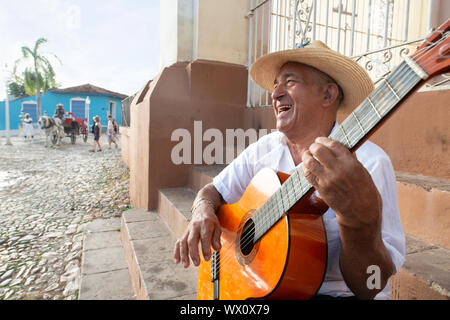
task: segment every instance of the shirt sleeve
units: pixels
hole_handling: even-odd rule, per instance
[[[384,244],[390,255],[397,272],[403,264],[405,260],[406,251],[405,238],[404,232],[401,223],[398,205],[397,187],[395,173],[390,160],[388,156],[383,151],[383,155],[376,156],[376,160],[372,161],[370,165],[366,168],[369,172],[382,198],[382,239]]]
[[[248,147],[213,179],[213,183],[215,187],[222,196],[226,203],[231,204],[236,202],[240,199],[251,180],[254,175],[254,170],[253,161],[250,161],[251,155],[254,151],[256,147],[256,142]]]

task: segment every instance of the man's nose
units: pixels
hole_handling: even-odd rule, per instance
[[[275,87],[272,93],[272,100],[274,101],[279,100],[285,95],[284,90],[282,85],[279,85]]]

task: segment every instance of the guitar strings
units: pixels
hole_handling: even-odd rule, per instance
[[[397,78],[402,78],[403,81],[399,89],[402,90],[407,89],[407,85],[405,85],[405,81],[407,83],[418,76],[406,63],[402,63],[397,67],[392,74],[394,76],[390,79],[392,83]],[[385,92],[381,91],[380,92],[376,92],[374,96],[372,96],[373,99],[380,98],[376,95],[382,95],[382,98],[378,102],[379,111],[384,113],[390,111],[381,109],[386,108],[385,104],[392,98],[382,94]],[[230,252],[219,259],[220,261],[218,267],[220,267],[229,262],[230,259],[233,258],[233,251],[229,249],[233,248],[236,243],[236,239],[229,244],[228,248],[223,248]],[[429,51],[430,51],[430,47],[425,47],[415,52],[415,59],[418,63],[422,57]],[[254,239],[251,235],[251,233],[249,233],[241,238],[241,247],[244,247],[250,244]],[[365,113],[360,116],[360,120],[364,121],[369,117],[369,121],[374,118],[374,125],[381,120],[377,117],[372,117],[374,113]],[[446,32],[443,37],[436,42],[431,43],[431,49],[444,41],[448,38],[448,32]],[[433,63],[434,58],[429,58],[428,62],[425,58],[423,63],[419,64],[423,67],[427,67]],[[259,225],[263,224],[271,219],[271,217],[262,217],[266,219],[261,222],[260,221]],[[263,208],[265,204],[272,200],[273,196],[261,207],[254,213],[259,212]],[[257,232],[258,224],[254,222],[254,234],[258,233]],[[303,197],[307,192],[300,194],[294,193],[293,195],[294,197],[299,196]],[[241,232],[245,224],[241,228],[236,231],[237,234]],[[288,197],[291,190],[296,190],[292,189],[287,189]],[[276,224],[282,215],[275,220],[277,221],[271,227]],[[352,133],[348,132],[349,138],[354,134]],[[409,68],[410,70],[406,72],[406,75],[402,73]],[[395,93],[390,92],[391,96]],[[409,80],[407,78],[409,72]],[[271,214],[266,214],[267,216]],[[361,104],[357,109],[362,105]],[[377,89],[381,87],[379,86]],[[388,99],[388,101],[384,101]]]
[[[409,67],[406,63],[402,66],[394,71],[399,73],[397,74],[392,74],[395,76],[390,81],[394,82],[395,77],[400,77],[404,79],[407,77],[400,72],[397,71],[403,71]],[[252,238],[251,233],[249,236],[241,238],[241,242],[245,243],[242,246],[244,247],[250,243],[250,241],[253,241],[253,236]],[[425,50],[429,51],[430,48],[426,47],[419,50],[416,54],[416,61],[419,61],[421,57],[419,51],[425,51]],[[224,256],[225,259],[220,259],[220,266],[224,265],[229,260],[227,255]],[[390,99],[385,96],[380,100],[379,107],[384,109],[384,103],[382,103],[383,100]],[[446,36],[442,38],[437,42],[431,44],[434,46],[444,41],[448,37],[446,33]],[[409,71],[413,71],[409,81],[418,75],[412,70]],[[233,241],[228,249],[234,247],[236,241]],[[424,62],[421,66],[429,66],[428,62]],[[255,222],[255,232],[256,234],[257,225]],[[375,118],[375,124],[380,120]],[[378,96],[384,92],[377,92]],[[432,62],[433,58],[430,58],[429,61]],[[380,109],[383,113],[387,112]],[[368,114],[369,117],[374,114]],[[372,98],[376,98],[375,94]],[[402,85],[404,90],[405,85]],[[231,253],[230,255],[232,258],[233,256]],[[366,114],[362,115],[366,117]],[[289,193],[289,189],[286,191]],[[239,228],[238,231],[242,231]],[[266,203],[270,201],[269,199]],[[261,208],[257,210],[258,212]],[[280,217],[276,220],[278,221]],[[393,92],[390,93],[393,95]]]

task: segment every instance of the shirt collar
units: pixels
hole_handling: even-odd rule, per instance
[[[284,145],[287,145],[287,138],[282,132],[278,131],[280,135],[279,138],[280,143]],[[330,136],[339,126],[338,122],[336,121],[335,120],[334,125],[329,135]]]
[[[335,120],[334,125],[329,135],[330,136],[339,126],[338,122],[336,121]]]

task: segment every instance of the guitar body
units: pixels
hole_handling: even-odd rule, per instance
[[[321,215],[317,215],[318,210],[323,213],[326,208],[323,203],[310,201],[306,205],[300,203],[283,216],[261,239],[254,244],[245,246],[246,242],[242,230],[244,225],[248,225],[254,212],[262,206],[280,187],[282,182],[289,176],[269,169],[263,169],[254,176],[242,197],[238,202],[230,205],[224,205],[219,208],[218,215],[222,228],[220,258],[218,277],[218,297],[214,295],[214,286],[211,280],[211,259],[207,262],[202,258],[199,268],[197,298],[204,300],[220,299],[227,300],[256,299],[309,299],[317,292],[321,285],[325,274],[327,255],[326,233]],[[299,209],[314,213],[300,214]]]

